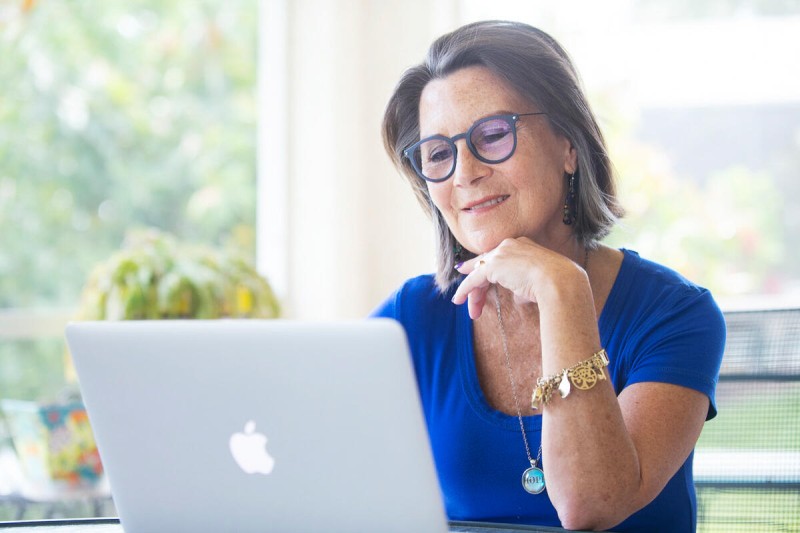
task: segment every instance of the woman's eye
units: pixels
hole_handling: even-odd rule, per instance
[[[428,151],[425,160],[430,163],[438,163],[449,160],[452,156],[452,152],[451,148],[447,145],[441,145],[432,148]]]
[[[501,131],[488,134],[483,137],[483,143],[492,143],[497,142],[501,140],[508,135],[509,131]]]
[[[504,122],[497,124],[488,123],[473,134],[473,143],[477,146],[486,146],[503,141],[511,132],[509,126]]]

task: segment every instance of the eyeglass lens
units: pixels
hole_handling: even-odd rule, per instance
[[[514,149],[514,126],[512,117],[497,117],[482,121],[476,124],[469,130],[467,146],[476,157],[484,162],[491,163],[499,162],[509,157]],[[439,180],[446,178],[453,172],[456,162],[456,147],[454,142],[450,139],[436,137],[423,142],[416,147],[413,154],[417,167],[426,179]]]

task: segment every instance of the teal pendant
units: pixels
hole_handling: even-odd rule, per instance
[[[531,494],[541,494],[545,489],[545,480],[543,471],[540,469],[532,466],[524,471],[522,478],[522,484],[524,489]]]

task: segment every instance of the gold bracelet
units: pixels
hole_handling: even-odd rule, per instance
[[[605,349],[601,349],[589,358],[561,371],[553,376],[538,378],[537,385],[532,394],[531,406],[536,411],[550,402],[554,390],[558,389],[561,397],[565,398],[571,391],[570,381],[579,390],[588,390],[594,387],[598,381],[606,379],[603,369],[610,363]]]

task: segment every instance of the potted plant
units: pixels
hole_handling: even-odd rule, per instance
[[[130,234],[121,250],[94,268],[82,293],[78,316],[80,320],[164,319],[182,318],[209,319],[226,317],[247,318],[277,318],[280,313],[280,306],[268,282],[246,261],[237,255],[226,253],[203,246],[182,243],[170,235],[154,230],[146,230]]]
[[[268,282],[245,260],[237,255],[198,245],[187,244],[166,233],[152,229],[130,232],[121,249],[94,267],[82,292],[76,319],[83,320],[262,318],[278,318],[280,306]],[[6,401],[2,405],[19,459],[28,476],[38,480],[66,481],[70,484],[93,482],[101,475],[102,469],[85,410],[74,389],[61,400],[39,404],[32,402]],[[68,381],[77,382],[68,357]]]

